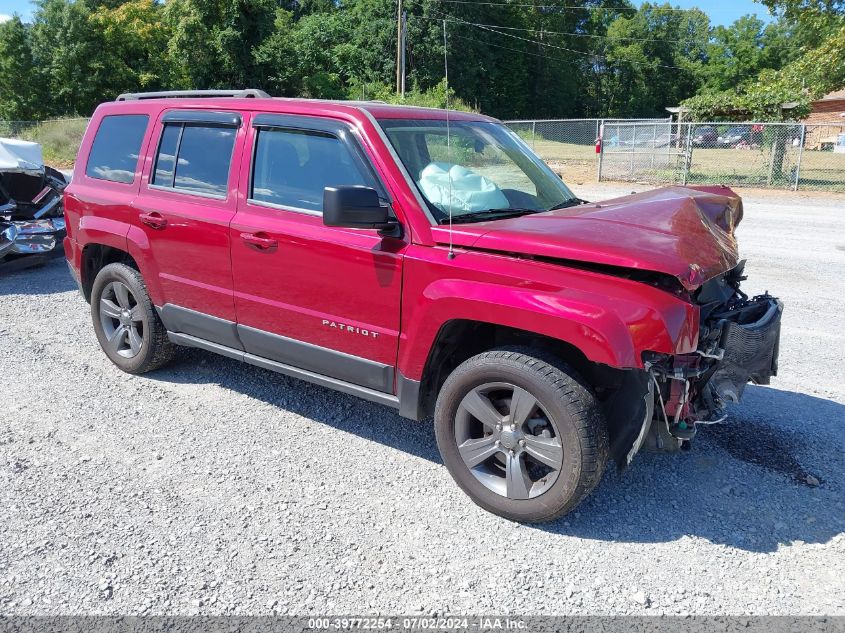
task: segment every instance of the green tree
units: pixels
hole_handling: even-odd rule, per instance
[[[261,79],[256,71],[253,55],[253,50],[272,32],[277,4],[276,0],[230,0],[223,2],[222,23],[211,25],[221,67],[219,73],[224,83],[234,87],[248,87],[257,85]]]
[[[211,33],[205,22],[205,16],[196,3],[190,0],[171,0],[165,7],[165,20],[171,33],[166,52],[167,62],[170,69],[170,87],[184,89],[216,87],[215,79],[217,67],[216,51],[213,45]]]
[[[710,43],[707,47],[708,60],[704,70],[705,76],[704,89],[710,91],[727,90],[756,77],[764,69],[778,70],[795,57],[796,49],[790,30],[781,23],[767,24],[755,16],[748,15],[740,18],[728,27],[718,26],[713,30]]]
[[[27,28],[21,21],[19,16],[15,15],[9,20],[0,24],[0,119],[15,120],[33,120],[41,118],[46,112],[39,74],[34,63]]]
[[[664,116],[666,106],[674,105],[697,92],[701,85],[706,59],[706,48],[709,38],[709,19],[701,10],[677,11],[667,4],[658,6],[644,3],[638,11],[629,17],[619,17],[609,26],[607,34],[605,79],[606,115],[621,117]]]
[[[648,3],[637,8],[628,0],[581,0],[578,7],[551,4],[546,0],[447,3],[440,0],[403,0],[408,15],[407,102],[439,103],[444,96],[443,21],[447,21],[450,86],[456,101],[500,117],[662,116],[665,107],[699,94],[687,102],[696,113],[747,112],[777,117],[782,101],[799,101],[798,116],[815,94],[843,85],[843,0],[762,0],[779,18],[770,26],[745,16],[729,27],[710,28],[704,12]],[[335,98],[392,95],[396,69],[396,0],[64,0],[37,0],[32,26],[10,21],[0,46],[0,105],[7,116],[89,113],[96,104],[128,90],[259,87],[279,95]]]
[[[694,118],[701,118],[792,120],[804,118],[810,111],[810,102],[828,92],[845,87],[845,3],[841,0],[764,0],[764,4],[784,19],[798,34],[796,40],[803,44],[794,58],[778,70],[764,69],[756,77],[727,90],[705,90],[684,102]]]
[[[165,21],[172,34],[168,42],[167,57],[173,73],[171,81],[175,88],[220,88],[256,86],[260,80],[255,61],[255,50],[271,33],[275,23],[277,4],[274,0],[169,0],[165,5]]]
[[[602,35],[608,24],[623,11],[630,11],[634,8],[624,0],[586,0],[585,9],[557,9],[540,0],[534,6],[524,2],[509,4],[470,3],[450,5],[434,0],[409,1],[410,76],[414,84],[426,89],[436,85],[443,76],[443,44],[442,19],[448,20],[450,82],[459,96],[475,107],[502,117],[534,116],[543,117],[580,116],[587,110],[596,110],[599,90],[594,89],[598,64],[594,56],[600,38],[594,39],[593,34]]]
[[[109,48],[103,35],[90,20],[91,11],[87,4],[81,1],[65,0],[39,0],[32,25],[32,43],[33,59],[41,77],[42,85],[49,98],[49,114],[55,115],[74,114],[89,115],[99,102],[113,98],[121,91],[125,74],[119,60]]]
[[[348,47],[343,45],[352,37],[348,16],[342,13],[327,12],[311,14],[300,20],[294,34],[294,44],[295,56],[293,60],[297,81],[297,93],[302,96],[313,98],[341,98],[345,93],[346,80],[345,69],[341,62],[344,54],[348,53]]]
[[[170,34],[163,18],[163,6],[152,0],[128,0],[111,7],[104,3],[91,14],[90,21],[94,29],[100,32],[111,57],[116,74],[117,88],[121,91],[132,91],[161,89],[169,84],[170,69],[162,52],[166,50]]]
[[[395,93],[395,87],[384,84],[372,84],[361,86],[352,86],[347,98],[354,99],[361,99],[361,90],[365,91],[365,96],[369,99],[383,101],[393,104],[400,104],[443,109],[447,107],[451,110],[473,111],[472,107],[461,99],[451,87],[448,90],[448,100],[445,78],[440,83],[426,90],[421,90],[415,87],[407,90],[404,99]]]
[[[611,96],[608,91],[615,89],[612,73],[613,69],[608,63],[606,57],[609,48],[608,43],[613,44],[617,42],[612,39],[608,40],[608,32],[611,26],[618,18],[628,16],[637,9],[627,0],[605,1],[600,4],[601,8],[586,12],[582,32],[586,35],[585,40],[589,45],[590,56],[583,60],[585,80],[582,82],[579,93],[582,106],[579,110],[579,116],[602,117],[609,113],[608,104]]]
[[[784,18],[789,21],[813,24],[824,29],[832,17],[845,15],[845,0],[756,0],[769,8],[771,12]]]
[[[294,20],[292,11],[281,9],[276,9],[273,32],[255,48],[253,54],[257,72],[261,79],[256,85],[275,95],[291,97],[297,95],[300,82],[297,66],[293,62],[296,58],[296,43],[294,37]]]

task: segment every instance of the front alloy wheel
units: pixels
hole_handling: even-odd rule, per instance
[[[529,499],[539,496],[555,483],[563,463],[563,448],[555,426],[536,398],[523,388],[506,382],[485,383],[470,390],[460,403],[455,420],[455,436],[459,452],[466,466],[479,482],[499,495],[512,499]]]
[[[448,377],[438,395],[435,411],[435,429],[438,445],[445,464],[458,485],[482,508],[509,519],[530,522],[551,520],[571,510],[598,484],[607,461],[609,449],[606,423],[600,406],[592,392],[580,376],[562,361],[540,350],[524,347],[506,347],[478,354],[459,365]]]

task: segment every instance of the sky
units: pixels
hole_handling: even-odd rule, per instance
[[[769,20],[767,9],[763,5],[751,0],[670,0],[672,5],[684,8],[698,7],[709,15],[713,24],[719,24],[728,25],[741,16],[750,13],[757,14],[760,19]],[[18,12],[26,21],[31,15],[32,7],[29,0],[0,0],[0,21],[4,21],[13,13]],[[635,5],[641,4],[639,0],[634,0]],[[550,0],[551,4],[557,0]]]
[[[753,0],[668,0],[672,5],[684,8],[699,8],[709,16],[712,24],[729,25],[741,16],[748,14],[755,14],[764,21],[772,21],[767,8],[762,4]],[[662,0],[651,0],[652,3],[662,4]],[[632,0],[637,6],[641,5],[642,1]],[[0,0],[1,5],[8,0]]]

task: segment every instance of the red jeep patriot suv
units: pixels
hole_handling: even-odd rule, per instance
[[[741,199],[725,187],[668,187],[592,205],[579,199],[507,126],[477,114],[369,103],[279,99],[249,91],[127,94],[97,108],[83,140],[65,202],[67,261],[91,307],[94,329],[105,354],[123,371],[140,374],[165,365],[178,345],[197,347],[394,407],[403,416],[420,420],[433,413],[437,442],[445,464],[460,487],[481,507],[517,521],[543,521],[572,510],[597,484],[609,458],[625,467],[641,447],[674,451],[689,444],[698,424],[722,419],[726,403],[738,400],[747,382],[766,384],[776,370],[782,303],[767,295],[750,298],[739,289],[743,272],[733,232],[742,215]]]

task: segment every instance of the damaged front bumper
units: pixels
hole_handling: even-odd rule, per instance
[[[694,354],[674,355],[648,354],[644,361],[653,386],[655,405],[647,444],[656,449],[677,450],[694,437],[698,425],[722,422],[727,418],[727,404],[739,402],[748,383],[767,385],[777,373],[780,335],[783,306],[781,301],[767,294],[748,298],[739,289],[744,263],[704,288],[694,297],[701,309],[701,327],[698,350]]]
[[[9,253],[14,245],[17,235],[17,228],[14,224],[5,222],[0,222],[0,261],[8,253]]]
[[[7,271],[11,268],[27,267],[49,258],[63,255],[62,242],[67,232],[63,212],[63,192],[67,182],[63,174],[40,163],[40,148],[35,144],[0,139],[0,146],[6,150],[4,156],[8,157],[16,155],[9,147],[15,149],[19,155],[25,148],[32,153],[31,159],[22,166],[15,164],[0,165],[0,270]],[[39,150],[34,152],[33,146]]]
[[[0,274],[5,274],[33,267],[62,256],[64,251],[61,245],[66,234],[65,221],[62,217],[37,220],[28,220],[0,221]]]
[[[60,255],[64,252],[59,248],[66,233],[65,222],[64,218],[48,218],[40,220],[13,221],[8,232],[14,236],[8,248],[8,253],[23,255],[42,255],[50,253]]]
[[[783,303],[767,294],[750,300],[746,310],[747,317],[743,323],[723,319],[719,348],[720,352],[702,394],[706,411],[719,412],[723,410],[726,403],[739,401],[748,382],[768,385],[772,376],[777,375],[780,333]]]

